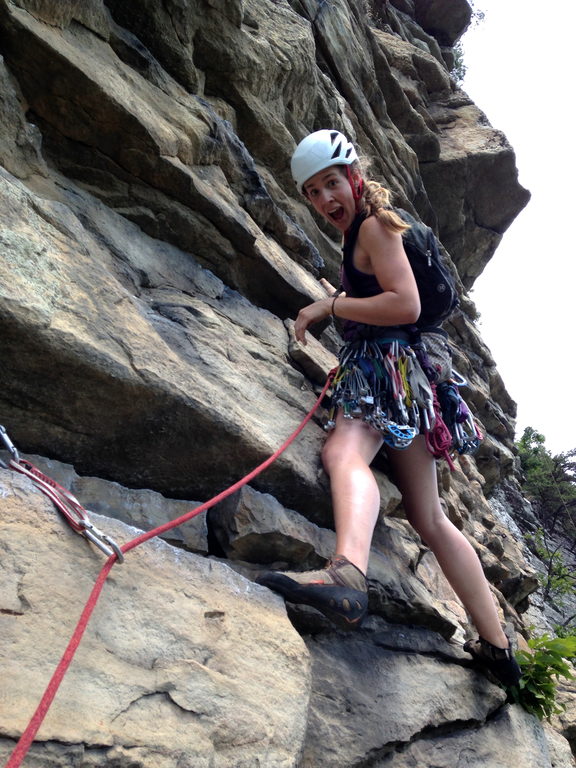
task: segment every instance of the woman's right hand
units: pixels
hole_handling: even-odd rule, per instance
[[[299,343],[306,345],[305,333],[308,327],[323,320],[331,314],[332,298],[330,297],[315,302],[301,309],[295,321],[294,329],[296,338]]]

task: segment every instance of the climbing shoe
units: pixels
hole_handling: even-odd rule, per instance
[[[507,687],[518,685],[522,675],[520,668],[514,656],[510,641],[507,649],[501,649],[480,637],[478,639],[468,640],[463,647],[465,651],[471,654],[476,662],[486,670],[499,682]]]
[[[269,571],[258,576],[256,582],[282,595],[288,602],[312,606],[321,612],[340,628],[347,630],[357,629],[366,613],[368,603],[367,582],[363,573],[344,556],[336,555],[322,570],[301,572],[279,572]]]

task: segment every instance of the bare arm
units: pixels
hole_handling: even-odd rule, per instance
[[[375,217],[369,217],[361,226],[355,254],[355,259],[362,270],[375,276],[384,293],[368,298],[338,297],[334,303],[335,314],[340,318],[375,325],[401,325],[415,322],[420,314],[420,304],[417,286],[407,257],[404,251],[401,235],[389,232]],[[311,325],[322,320],[331,313],[334,299],[328,298],[315,302],[301,310],[295,322],[295,331],[297,340],[305,344],[304,334],[307,328]]]

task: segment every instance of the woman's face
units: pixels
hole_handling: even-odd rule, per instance
[[[332,166],[319,172],[306,181],[303,187],[304,192],[314,208],[320,214],[340,231],[345,232],[351,226],[356,214],[356,204],[345,169],[341,166]]]

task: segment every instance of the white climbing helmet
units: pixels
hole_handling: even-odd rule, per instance
[[[305,182],[317,173],[333,165],[350,165],[359,158],[352,143],[339,130],[318,130],[304,138],[298,145],[291,159],[291,171],[299,192],[303,193],[303,186]]]

